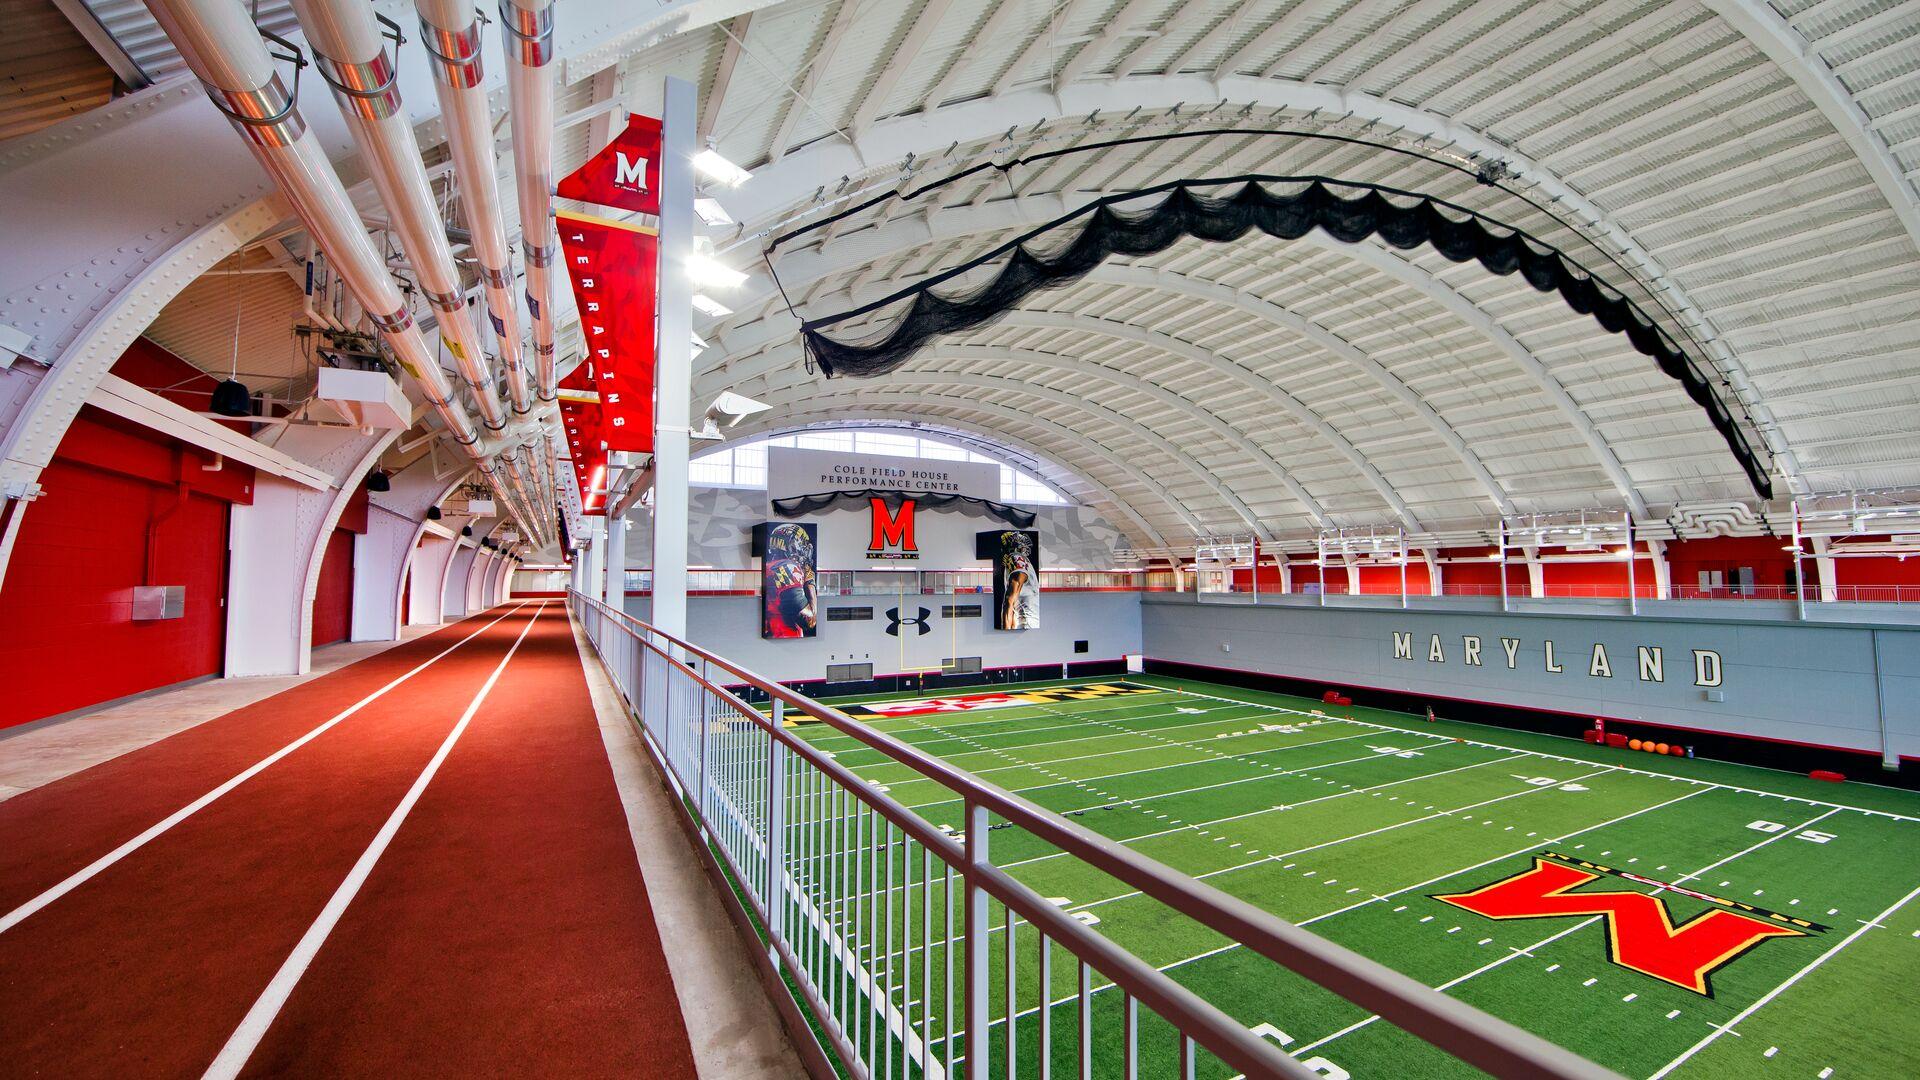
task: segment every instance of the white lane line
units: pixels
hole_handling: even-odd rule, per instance
[[[1812,961],[1785,981],[1725,1022],[1715,1027],[1710,1033],[1651,1076],[1648,1080],[1660,1080],[1701,1051],[1822,965],[1874,926],[1864,923],[1844,939]],[[1873,920],[1873,924],[1882,923],[1920,894],[1920,886],[1916,888],[1888,907]]]
[[[1600,921],[1604,916],[1597,915],[1585,919],[1563,930],[1469,972],[1434,987],[1436,991],[1445,992],[1484,973],[1521,957],[1528,956],[1554,942]],[[1750,846],[1675,880],[1676,885],[1700,876],[1751,853],[1784,837],[1799,832],[1840,811],[1832,808],[1790,830],[1782,830]],[[1379,1020],[1377,1013],[1291,1052],[1297,1054],[1317,1049]],[[1583,985],[1592,986],[1598,980],[1589,978]],[[1658,887],[1651,895],[1658,895],[1667,890]]]
[[[492,690],[547,604],[543,600],[510,648],[480,688],[456,724],[311,925],[204,1074],[210,1080],[237,1077],[310,964],[450,752]]]
[[[104,871],[250,779],[442,659],[500,621],[525,608],[523,603],[507,611],[426,661],[396,678],[283,747],[162,820],[89,865],[0,918],[0,933],[4,933],[35,913]]]
[[[1608,766],[1623,772],[1698,785],[1810,805],[1856,811],[1867,815],[1909,822],[1920,822],[1920,818],[1891,812],[1788,795],[1672,774],[1661,773],[1624,766]],[[1181,688],[1175,692],[1202,699],[1250,705],[1271,711],[1309,717],[1314,714],[1299,709],[1201,693]],[[1510,750],[1538,758],[1582,765],[1596,764],[1590,760],[1517,748],[1470,739],[1456,739],[1464,744]],[[1415,737],[1434,739],[1449,739],[1453,737],[1426,733],[1411,729],[1345,718],[1327,718]]]

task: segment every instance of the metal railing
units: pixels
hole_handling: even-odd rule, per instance
[[[1142,1075],[1143,1064],[1189,1079],[1205,1054],[1245,1076],[1309,1079],[1322,1075],[1013,877],[994,861],[990,835],[1011,825],[1164,904],[1180,919],[1222,935],[1490,1073],[1505,1077],[1601,1078],[1614,1075],[1571,1053],[1148,858],[824,705],[576,592],[569,604],[643,733],[646,746],[681,797],[677,805],[705,840],[767,951],[759,953],[812,1013],[814,1031],[854,1077],[938,1080],[959,1076]],[[840,754],[872,751],[904,780],[933,780],[962,804],[961,828],[936,826],[795,733],[788,720],[819,724],[860,744]],[[723,687],[741,684],[770,696],[765,714]]]

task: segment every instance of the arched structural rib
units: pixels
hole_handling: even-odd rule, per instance
[[[1064,445],[1070,446],[1146,488],[1197,537],[1212,532],[1186,508],[1185,504],[1162,485],[1109,448],[1082,433],[1049,420],[1005,406],[964,397],[911,391],[891,393],[877,387],[827,395],[819,394],[813,384],[807,384],[793,393],[771,395],[767,403],[783,409],[803,403],[828,407],[838,398],[848,407],[896,405],[933,405],[973,411],[1000,421],[1032,425]],[[1091,471],[1081,467],[1083,476]],[[1131,506],[1123,498],[1120,504]]]
[[[1916,248],[1920,251],[1920,197],[1885,143],[1871,127],[1856,100],[1802,36],[1792,29],[1772,6],[1761,0],[1701,0],[1701,4],[1729,25],[1787,74],[1842,138],[1889,203]]]
[[[1054,454],[1041,452],[1025,440],[998,430],[970,434],[951,417],[930,418],[927,414],[907,411],[894,412],[884,403],[868,407],[850,407],[819,403],[810,396],[784,411],[775,419],[756,424],[745,423],[729,433],[733,441],[745,441],[759,436],[852,420],[892,422],[907,428],[917,427],[942,433],[964,435],[988,444],[998,444],[1016,449],[1037,460],[1058,460]],[[1116,515],[1133,523],[1140,532],[1132,539],[1143,546],[1167,547],[1167,540],[1125,497],[1084,469],[1068,468],[1068,472],[1075,482],[1092,489]]]
[[[1249,105],[1268,109],[1347,116],[1481,160],[1495,161],[1577,219],[1593,239],[1611,248],[1650,283],[1682,324],[1698,328],[1694,336],[1735,389],[1790,485],[1798,485],[1798,467],[1760,391],[1713,324],[1686,291],[1620,221],[1552,171],[1521,152],[1444,116],[1340,87],[1247,76],[1170,74],[1063,84],[1049,89],[1028,89],[941,106],[879,122],[854,144],[827,139],[795,152],[760,172],[738,192],[738,217],[757,222],[776,214],[791,192],[823,190],[845,177],[867,174],[873,163],[894,163],[938,153],[953,145],[993,138],[1015,126],[1027,128],[1097,116],[1129,116],[1140,112],[1193,108],[1196,114],[1220,105]]]
[[[993,362],[1004,361],[1074,372],[1080,376],[1102,380],[1147,396],[1203,426],[1265,469],[1307,512],[1319,528],[1333,524],[1322,506],[1288,471],[1261,446],[1201,404],[1140,377],[1091,362],[1030,349],[968,344],[950,344],[927,350],[928,357]],[[725,389],[725,372],[714,372],[697,387],[695,401],[705,400]],[[795,363],[801,358],[797,346],[779,353]],[[777,366],[762,372],[780,370]]]
[[[1645,514],[1645,503],[1617,456],[1558,379],[1505,329],[1470,300],[1432,274],[1372,243],[1345,244],[1314,230],[1298,241],[1358,261],[1420,292],[1486,336],[1534,381],[1591,452],[1620,495],[1636,513]],[[789,286],[797,288],[826,276],[931,242],[960,235],[1017,229],[1053,219],[1065,203],[1057,196],[1026,196],[937,213],[930,222],[917,217],[898,220],[871,235],[843,240],[848,249],[832,257],[807,252],[788,257],[805,268]],[[730,352],[746,352],[767,342],[785,339],[797,325],[786,314],[769,311],[763,319],[721,337]],[[757,296],[743,311],[771,303],[776,295]],[[1398,495],[1387,497],[1384,479],[1374,485],[1392,507]],[[1094,273],[1137,269],[1106,265]],[[1348,460],[1364,461],[1347,443]],[[1017,310],[1001,322],[1014,322],[1023,317]],[[1449,431],[1441,436],[1451,444],[1460,438]],[[1140,269],[1142,275],[1161,272]],[[1412,521],[1408,511],[1402,521]]]
[[[1272,539],[1272,534],[1254,512],[1207,468],[1185,451],[1139,422],[1080,396],[1014,379],[958,372],[922,371],[896,371],[872,385],[916,385],[923,386],[960,385],[1038,398],[1051,403],[1090,414],[1151,446],[1186,469],[1208,490],[1240,516],[1248,527],[1265,539]],[[809,378],[782,386],[776,393],[815,388],[818,382]]]

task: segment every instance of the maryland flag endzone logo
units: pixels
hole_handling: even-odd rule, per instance
[[[1611,962],[1711,998],[1710,974],[1769,938],[1802,936],[1826,927],[1579,860],[1555,861],[1563,856],[1534,856],[1532,868],[1467,893],[1433,895],[1434,899],[1498,920],[1598,916],[1605,921]],[[1676,926],[1665,901],[1656,895],[1630,890],[1574,892],[1606,875],[1614,875],[1721,904]]]

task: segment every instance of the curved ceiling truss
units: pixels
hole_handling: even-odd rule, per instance
[[[839,296],[864,301],[965,257],[959,244],[1183,175],[1324,174],[1400,186],[1484,208],[1599,268],[1622,267],[1625,288],[1684,350],[1711,365],[1716,392],[1756,429],[1784,490],[1902,482],[1894,421],[1858,421],[1920,400],[1920,318],[1887,313],[1920,308],[1920,209],[1887,125],[1920,75],[1842,69],[1826,24],[1872,23],[1878,50],[1887,19],[1783,16],[1757,0],[1613,0],[1576,11],[1550,0],[1323,6],[1280,0],[1066,0],[1039,8],[1011,0],[947,0],[875,11],[851,0],[805,5],[743,2],[730,23],[657,47],[608,79],[569,66],[566,108],[584,113],[634,73],[701,72],[701,133],[758,175],[722,201],[743,227],[715,237],[723,257],[754,273],[761,295],[735,318],[702,326],[701,392],[759,382],[841,403],[839,389],[779,381],[800,364],[792,318],[765,310],[773,288],[757,263],[767,237],[983,161],[1002,163],[1127,138],[1222,128],[1326,133],[1323,146],[1271,133],[1195,140],[1192,148],[1067,154],[965,180],[923,207],[890,200],[811,232],[805,248],[773,256],[801,309],[818,314]],[[1657,515],[1676,503],[1748,494],[1678,408],[1686,396],[1517,297],[1419,257],[1365,244],[1314,264],[1334,283],[1395,296],[1398,340],[1207,266],[1113,265],[1087,277],[1089,310],[1033,310],[1000,331],[946,341],[900,379],[930,408],[952,413],[973,397],[1021,403],[1113,440],[1074,450],[1082,464],[1148,458],[1159,475],[1140,507],[1165,531],[1251,518],[1269,530],[1346,521],[1395,521],[1410,529],[1597,502]],[[1191,332],[1198,311],[1244,318],[1248,341]],[[1858,371],[1865,386],[1814,405],[1813,383],[1841,384]],[[1064,374],[1117,395],[1077,403]],[[1015,420],[977,408],[969,419],[1004,436]],[[1497,213],[1502,198],[1531,207],[1532,224]],[[1144,485],[1112,471],[1110,489],[1136,495]],[[1333,387],[1296,383],[1317,362]],[[1806,375],[1816,358],[1839,370]]]

